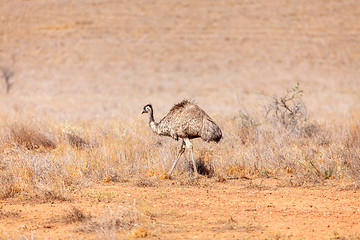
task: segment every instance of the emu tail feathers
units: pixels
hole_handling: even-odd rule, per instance
[[[209,141],[219,142],[222,137],[222,132],[220,128],[210,119],[204,119],[203,124],[203,126],[201,132],[201,138],[206,141],[211,142]]]

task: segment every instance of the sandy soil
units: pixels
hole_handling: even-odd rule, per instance
[[[49,239],[88,239],[115,238],[120,239],[143,236],[154,239],[358,239],[360,235],[360,214],[359,191],[352,189],[340,182],[328,182],[324,186],[310,187],[281,187],[280,180],[229,180],[225,182],[214,182],[214,180],[202,179],[193,185],[179,186],[179,182],[175,180],[164,180],[157,182],[157,186],[147,187],[140,187],[131,183],[103,184],[90,189],[83,189],[79,195],[71,201],[61,202],[57,201],[44,203],[11,199],[1,201],[1,214],[0,235],[6,238],[10,238],[22,236]],[[137,221],[144,235],[136,235],[136,231],[124,228],[112,229],[101,229],[91,230],[90,220],[81,220],[73,222],[67,218],[74,206],[84,214],[100,221],[110,221],[112,214],[116,213],[121,209],[129,209],[129,215],[135,212],[139,218]],[[122,215],[122,220],[127,217]]]

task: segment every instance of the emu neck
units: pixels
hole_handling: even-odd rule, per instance
[[[156,133],[158,133],[158,123],[156,123],[154,119],[153,113],[151,110],[149,120],[149,125],[153,132],[154,131]]]

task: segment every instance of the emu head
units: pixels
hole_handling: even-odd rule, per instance
[[[150,104],[146,104],[148,105],[145,105],[143,109],[142,114],[147,113],[152,113],[153,111],[152,105]]]

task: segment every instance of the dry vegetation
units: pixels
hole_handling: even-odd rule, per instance
[[[171,213],[156,214],[146,206],[125,201],[116,202],[112,192],[83,192],[98,186],[112,184],[139,189],[161,189],[165,186],[188,187],[197,192],[204,188],[211,189],[213,184],[228,184],[235,179],[249,181],[245,188],[264,190],[262,180],[280,180],[282,187],[311,186],[321,187],[332,181],[343,181],[356,191],[360,186],[360,53],[359,4],[356,0],[284,1],[280,0],[258,1],[99,1],[91,0],[67,1],[13,1],[0,4],[0,201],[11,201],[68,204],[87,199],[101,203],[117,203],[116,208],[98,211],[95,215],[79,206],[67,208],[60,214],[50,219],[49,224],[77,225],[72,229],[72,234],[96,234],[97,238],[115,239],[119,231],[125,231],[127,238],[158,237],[148,229],[154,229],[154,218]],[[217,144],[194,140],[194,154],[202,179],[192,179],[192,167],[188,156],[178,163],[170,183],[166,175],[181,143],[153,134],[149,128],[146,117],[140,115],[143,105],[153,103],[156,121],[165,115],[172,105],[185,98],[193,99],[213,118],[223,131],[223,139]],[[242,220],[230,217],[220,223],[226,231],[261,232],[266,228],[260,223],[249,222],[241,226]],[[0,207],[0,219],[22,218],[21,212]],[[32,236],[4,234],[5,239]],[[287,236],[275,235],[269,238],[281,239]],[[165,197],[161,195],[151,204]],[[334,233],[334,239],[342,238]]]
[[[126,181],[136,179],[138,186],[155,186],[148,178],[164,179],[178,147],[174,141],[157,136],[151,132],[143,121],[137,120],[131,122],[111,120],[104,123],[90,121],[70,126],[65,126],[49,121],[39,124],[35,122],[12,122],[6,118],[2,127],[1,152],[1,197],[40,198],[46,200],[58,199],[62,200],[71,199],[71,194],[92,183]],[[230,178],[275,178],[288,179],[289,184],[298,185],[320,183],[326,179],[349,179],[358,185],[360,176],[359,133],[360,128],[359,113],[354,112],[350,118],[342,122],[318,123],[309,117],[302,99],[302,91],[298,85],[282,95],[269,98],[262,115],[252,116],[243,109],[233,118],[219,118],[220,125],[224,131],[224,137],[220,144],[208,144],[199,140],[195,141],[195,154],[200,173],[213,179]],[[183,161],[177,169],[177,178],[190,178],[192,169],[187,161]]]

